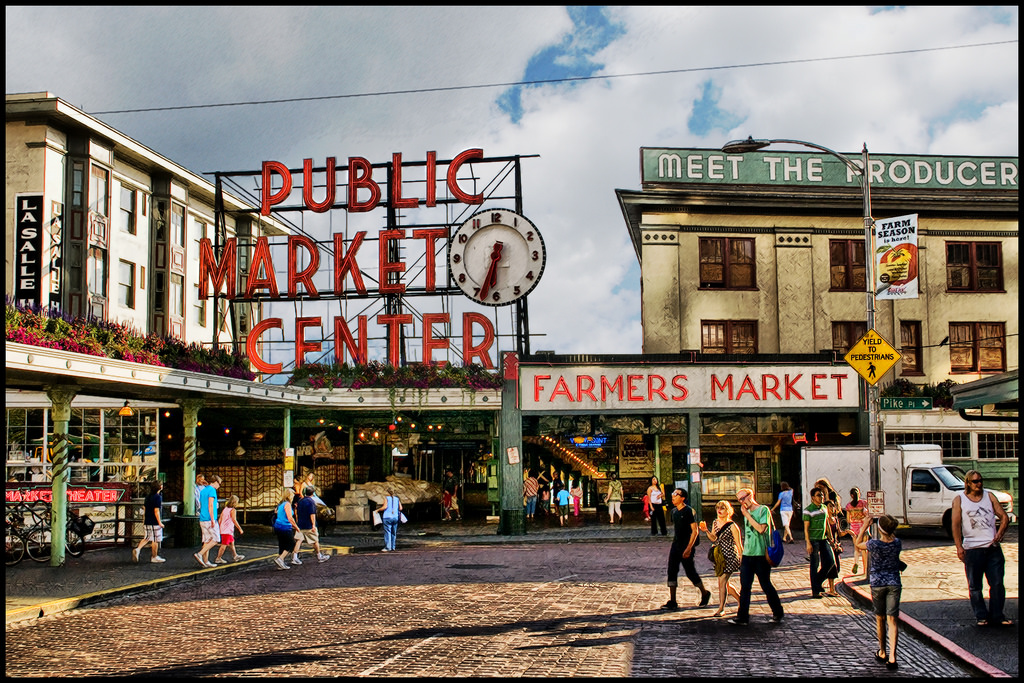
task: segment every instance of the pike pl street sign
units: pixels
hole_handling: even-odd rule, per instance
[[[849,351],[844,357],[845,361],[872,386],[901,359],[901,354],[873,329],[867,332]]]

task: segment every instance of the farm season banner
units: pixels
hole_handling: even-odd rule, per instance
[[[919,270],[918,237],[918,214],[913,214],[875,221],[875,266],[876,280],[875,285],[876,299],[911,299],[918,298],[919,291],[918,276]]]

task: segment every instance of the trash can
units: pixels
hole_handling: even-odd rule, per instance
[[[178,515],[174,517],[175,521],[175,547],[180,548],[188,548],[197,547],[201,546],[202,536],[198,515]]]

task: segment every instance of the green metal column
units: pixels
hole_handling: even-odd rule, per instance
[[[499,468],[500,508],[498,533],[504,535],[525,535],[525,516],[523,506],[523,467],[522,420],[518,400],[519,377],[518,364],[518,356],[513,352],[505,352],[502,359],[504,382],[502,390],[502,405],[500,413],[500,445],[496,455],[500,462]],[[510,462],[509,449],[516,449],[512,452],[517,455],[516,462]]]
[[[52,451],[52,483],[51,546],[50,565],[54,567],[63,566],[65,559],[67,512],[67,486],[69,479],[68,461],[70,446],[68,432],[71,413],[71,402],[80,389],[70,386],[52,386],[44,388],[51,403],[52,432],[49,447]]]
[[[283,463],[289,448],[291,448],[291,409],[287,407],[283,409],[282,430],[283,433],[282,454]],[[293,473],[295,468],[297,465],[298,459],[297,457],[293,459]]]
[[[183,417],[184,441],[183,489],[182,493],[183,509],[182,514],[190,516],[196,514],[195,489],[195,481],[197,474],[197,454],[198,448],[196,434],[198,423],[198,413],[203,404],[202,399],[180,399],[176,402],[181,406]]]
[[[698,473],[702,477],[702,471],[699,463],[690,463],[689,450],[697,449],[699,454],[700,444],[700,414],[694,411],[687,413],[687,429],[688,441],[687,468],[689,487],[689,505],[693,508],[697,521],[701,521],[703,517],[702,510],[701,482],[693,482],[693,473]]]

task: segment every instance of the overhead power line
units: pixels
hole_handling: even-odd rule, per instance
[[[1018,43],[1018,39],[994,42],[838,56],[762,62],[717,66],[687,68],[618,74],[609,74],[469,85],[411,89],[265,100],[127,109],[92,112],[93,115],[103,115],[245,106],[306,102],[410,94],[420,94],[466,90],[552,84],[593,80],[616,79],[748,68],[837,61],[986,47]]]

